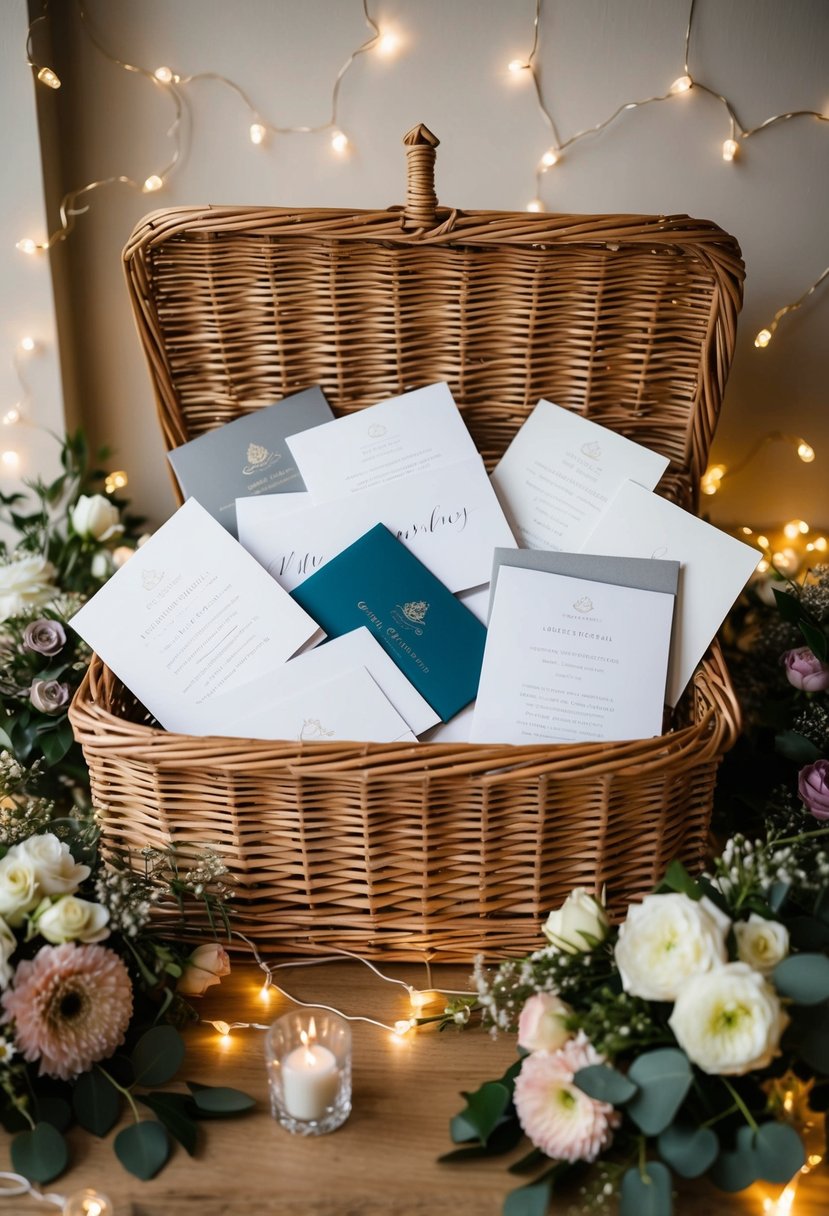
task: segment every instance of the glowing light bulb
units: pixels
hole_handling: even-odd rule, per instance
[[[31,255],[35,254],[38,250],[39,246],[35,241],[30,238],[23,238],[16,242],[16,248],[20,251],[26,254]]]
[[[516,75],[524,71],[529,70],[529,64],[523,60],[515,59],[508,63],[508,69],[511,74]]]
[[[142,188],[143,192],[149,193],[157,191],[161,189],[163,185],[163,180],[158,174],[151,174],[145,181]]]
[[[105,480],[105,490],[107,494],[111,494],[118,490],[127,486],[128,482],[128,476],[125,470],[117,470],[108,474]]]
[[[765,558],[763,558],[759,560],[756,567],[756,571],[760,573],[766,573],[770,567],[770,562]]]
[[[115,1210],[112,1201],[105,1195],[91,1188],[86,1188],[81,1191],[73,1193],[65,1201],[62,1208],[62,1216],[113,1216]]]
[[[252,143],[257,146],[263,144],[266,138],[267,130],[263,123],[255,122],[250,125],[249,132],[249,136]]]
[[[769,549],[769,542],[768,538],[764,535],[761,534],[757,536],[757,544],[765,549]]]
[[[265,1003],[269,1003],[272,993],[272,989],[269,982],[265,981],[260,990],[260,999]]]
[[[820,536],[815,539],[814,544],[815,551],[826,552],[827,548],[829,548],[829,542],[827,542],[827,538]]]
[[[772,339],[772,333],[769,329],[765,328],[760,330],[753,341],[756,348],[766,348]]]
[[[375,48],[379,54],[387,57],[394,55],[399,48],[400,40],[396,34],[390,31],[382,33],[377,43]]]
[[[796,1191],[796,1181],[788,1184],[784,1190],[776,1200],[765,1198],[763,1209],[764,1216],[787,1216],[791,1213]]]
[[[560,154],[556,149],[550,148],[541,156],[541,164],[544,169],[551,167],[558,163],[560,159]]]
[[[17,423],[20,419],[20,411],[17,406],[13,406],[3,415],[2,420],[3,425],[9,426]]]
[[[772,557],[772,564],[779,570],[784,573],[795,573],[799,565],[799,559],[798,555],[794,549],[788,547],[780,551],[775,552]]]
[[[700,483],[700,488],[702,493],[708,496],[713,496],[721,489],[721,482],[727,470],[725,465],[720,464],[716,464],[709,467],[702,476]]]
[[[814,461],[815,457],[814,449],[805,441],[801,440],[796,450],[799,458],[805,463],[810,463]]]
[[[538,198],[535,198],[528,203],[526,209],[528,212],[539,213],[544,211],[544,206],[542,200]]]
[[[37,74],[37,79],[49,88],[56,90],[61,87],[61,81],[55,72],[50,67],[42,67]]]
[[[809,525],[804,521],[797,518],[786,523],[783,528],[784,535],[789,539],[794,539],[801,535],[807,534],[809,530]]]
[[[733,162],[739,151],[739,145],[736,140],[729,138],[724,141],[722,147],[722,159],[727,162]]]
[[[684,74],[674,80],[670,86],[670,93],[675,94],[679,94],[687,92],[691,89],[693,82],[689,75]]]
[[[412,1027],[411,1019],[401,1019],[394,1022],[394,1033],[399,1036],[403,1036],[409,1033]]]
[[[223,1038],[229,1037],[230,1031],[230,1027],[228,1023],[224,1021],[218,1020],[213,1023],[216,1030]]]
[[[168,66],[160,66],[154,70],[154,78],[161,83],[168,84],[172,82],[174,78],[174,74]]]
[[[331,144],[332,148],[336,153],[341,154],[345,153],[349,142],[346,135],[342,132],[338,130],[333,133],[331,137]]]
[[[20,459],[19,454],[17,451],[9,449],[0,453],[0,460],[4,466],[10,469],[16,468],[18,466]]]
[[[33,352],[36,347],[36,340],[30,336],[24,336],[20,341],[19,345],[21,350],[28,353]]]
[[[747,526],[742,526],[740,530],[744,535],[749,536],[753,534],[753,530]]]

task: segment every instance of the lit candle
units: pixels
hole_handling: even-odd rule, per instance
[[[321,1120],[327,1109],[336,1102],[340,1081],[340,1075],[335,1055],[330,1049],[316,1042],[315,1022],[312,1017],[307,1032],[303,1030],[300,1035],[302,1045],[289,1052],[282,1061],[282,1083],[285,1109],[295,1118],[310,1121]]]
[[[112,1216],[115,1210],[111,1201],[107,1196],[91,1188],[87,1188],[68,1197],[63,1206],[63,1216]]]

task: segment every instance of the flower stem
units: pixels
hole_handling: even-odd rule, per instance
[[[756,1132],[758,1129],[758,1125],[748,1108],[734,1087],[728,1082],[724,1076],[720,1076],[720,1079],[730,1093],[734,1101],[735,1106],[742,1114],[748,1125]]]
[[[818,829],[791,837],[773,840],[771,843],[775,848],[781,845],[788,845],[797,844],[818,837],[829,835],[829,827],[821,829]]]
[[[732,1104],[729,1108],[715,1115],[711,1118],[700,1124],[700,1128],[707,1128],[713,1125],[737,1111],[739,1108],[736,1104]]]
[[[133,1116],[136,1123],[140,1123],[141,1119],[134,1099],[129,1090],[116,1081],[114,1077],[98,1063],[97,1069],[113,1086],[117,1090],[125,1097],[132,1111]]]
[[[646,1152],[646,1137],[640,1136],[638,1140],[638,1166],[640,1176],[643,1182],[650,1183],[650,1178],[646,1175],[645,1168],[647,1163]]]

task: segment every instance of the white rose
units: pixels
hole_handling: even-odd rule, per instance
[[[107,926],[110,914],[108,910],[102,905],[81,899],[67,894],[51,904],[43,905],[43,910],[38,912],[35,921],[38,932],[52,944],[60,944],[74,941],[88,943],[99,942],[108,936],[110,931]]]
[[[735,922],[734,929],[739,960],[747,964],[764,975],[770,973],[778,963],[786,957],[789,951],[789,933],[787,928],[779,922],[768,920],[752,912],[747,921]]]
[[[742,1075],[750,1071],[767,1067],[778,1051],[779,1040],[789,1020],[773,987],[756,971],[743,962],[735,962],[692,978],[686,983],[677,999],[669,1024],[679,1044],[691,1061],[707,1073],[715,1075]]]
[[[72,528],[80,537],[90,537],[98,541],[105,541],[123,532],[118,508],[103,495],[81,495],[71,513]]]
[[[17,856],[11,850],[0,862],[0,915],[13,927],[19,927],[27,913],[40,901],[41,893],[35,868],[26,858]]]
[[[47,895],[62,895],[74,893],[91,872],[89,867],[74,860],[66,843],[61,841],[51,832],[30,837],[11,848],[7,855],[22,858],[34,867],[41,893]]]
[[[9,961],[17,945],[17,939],[6,921],[0,918],[0,989],[6,988],[11,981],[14,970]]]
[[[543,992],[534,995],[525,1002],[519,1018],[518,1033],[518,1045],[528,1051],[556,1051],[571,1037],[572,1032],[566,1028],[565,1021],[573,1013],[572,1009],[555,994]]]
[[[93,577],[103,581],[109,577],[113,572],[115,568],[114,562],[112,556],[105,550],[100,550],[94,555],[90,564],[90,570]]]
[[[626,920],[620,928],[615,957],[625,991],[648,1000],[673,1001],[689,978],[718,966],[727,960],[726,939],[730,925],[730,919],[706,898],[696,902],[683,893],[646,896],[642,903],[630,905]]]
[[[58,589],[54,584],[56,571],[52,564],[38,554],[26,557],[18,558],[4,565],[0,565],[0,622],[21,613],[29,608],[42,606],[58,595]]]
[[[584,888],[579,887],[573,890],[559,909],[551,911],[542,930],[552,946],[559,951],[571,954],[584,952],[592,948],[593,940],[602,941],[607,935],[609,921],[601,903]]]

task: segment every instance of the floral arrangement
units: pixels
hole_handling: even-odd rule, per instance
[[[186,871],[175,852],[143,851],[143,871],[106,864],[99,853],[96,829],[89,821],[53,818],[54,804],[27,794],[31,778],[13,756],[2,751],[0,761],[0,1121],[14,1136],[10,1149],[14,1168],[32,1182],[45,1183],[60,1175],[70,1162],[65,1131],[73,1122],[97,1136],[106,1136],[128,1106],[134,1120],[114,1136],[113,1149],[125,1168],[140,1178],[151,1178],[167,1161],[174,1138],[192,1155],[197,1145],[199,1120],[248,1110],[254,1101],[239,1091],[189,1083],[187,1093],[159,1089],[176,1075],[185,1055],[179,1026],[196,1015],[185,998],[200,994],[230,971],[228,956],[218,940],[191,949],[158,939],[148,926],[151,907],[162,898],[173,899],[181,908],[192,897],[204,901],[217,925],[224,923],[225,869],[214,854],[205,851]]]
[[[88,649],[65,623],[134,551],[141,521],[127,514],[104,470],[89,468],[89,456],[82,432],[65,437],[61,446],[62,473],[52,481],[30,480],[24,493],[0,494],[0,518],[15,541],[0,543],[0,743],[24,765],[41,758],[40,785],[67,807],[86,801],[88,776],[66,715],[69,704],[91,658]],[[112,495],[93,492],[99,484],[113,489]],[[98,453],[99,461],[107,456],[106,450]]]

